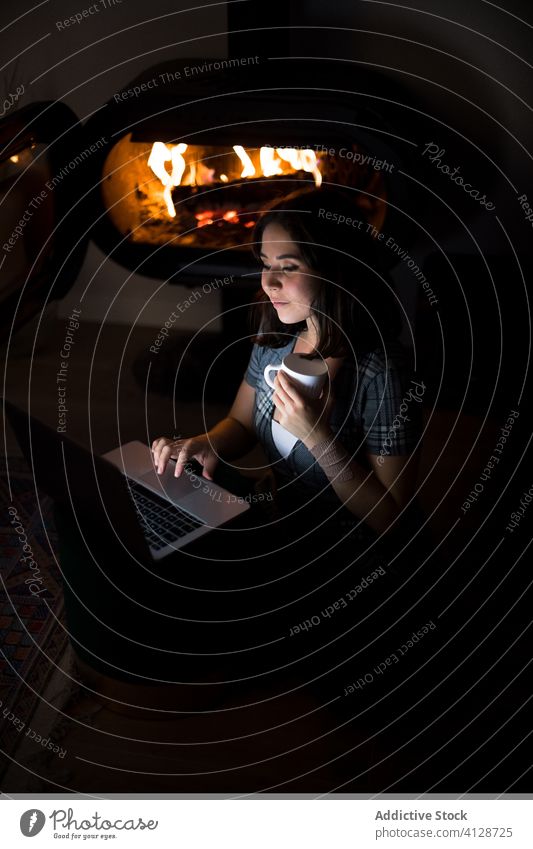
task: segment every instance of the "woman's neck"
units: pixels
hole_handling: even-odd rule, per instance
[[[315,334],[307,329],[300,332],[297,338],[294,351],[297,353],[302,353],[307,354],[316,352],[316,347],[317,339]]]
[[[314,344],[316,344],[318,340],[318,329],[315,323],[311,317],[306,318],[306,327],[303,332],[308,341]]]
[[[306,324],[306,328],[299,333],[299,338],[307,344],[313,348],[316,348],[318,341],[318,332],[313,322],[307,319]]]

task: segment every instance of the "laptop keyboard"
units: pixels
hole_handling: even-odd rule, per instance
[[[180,509],[167,500],[148,490],[131,479],[127,478],[128,487],[144,534],[151,548],[159,550],[174,542],[197,528],[202,527],[204,523]]]

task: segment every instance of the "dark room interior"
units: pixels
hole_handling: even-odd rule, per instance
[[[523,0],[504,4],[427,0],[408,5],[371,0],[187,3],[165,1],[38,4],[3,2],[0,138],[0,325],[3,371],[4,438],[0,621],[0,790],[12,795],[201,794],[358,794],[366,798],[400,794],[527,794],[532,792],[531,717],[531,428],[529,422],[532,236],[531,6]],[[410,460],[411,499],[390,527],[348,531],[338,546],[330,515],[310,503],[295,542],[283,517],[285,486],[264,440],[248,441],[238,456],[223,455],[213,482],[197,457],[184,474],[196,497],[227,491],[226,506],[239,504],[202,537],[193,508],[189,542],[166,556],[147,537],[145,509],[123,485],[128,478],[118,446],[143,443],[151,463],[155,441],[164,437],[175,447],[229,419],[244,428],[232,404],[248,376],[261,293],[275,282],[262,212],[279,209],[299,190],[299,198],[324,197],[322,251],[369,243],[391,300],[375,292],[368,315],[380,334],[397,313],[399,343],[418,390],[389,413],[393,422],[367,473],[385,490],[380,503],[400,504],[378,469],[408,452],[389,450],[395,428],[420,429]],[[352,217],[326,212],[329,189],[351,203]],[[358,394],[365,395],[359,340],[354,338]],[[340,511],[343,482],[327,487]],[[149,485],[160,510],[171,496]],[[334,381],[333,403],[350,400]]]

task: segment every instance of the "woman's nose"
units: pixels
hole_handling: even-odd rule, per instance
[[[279,287],[281,284],[278,278],[278,272],[272,269],[264,269],[262,273],[262,282],[264,287],[269,288],[273,286]]]

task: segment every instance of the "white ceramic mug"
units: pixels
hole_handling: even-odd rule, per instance
[[[264,376],[266,383],[272,388],[276,388],[270,376],[270,372],[282,370],[299,383],[304,392],[308,397],[315,398],[320,396],[328,375],[328,369],[326,361],[319,358],[311,360],[294,353],[290,353],[284,357],[282,363],[278,365],[268,365],[264,371]]]

